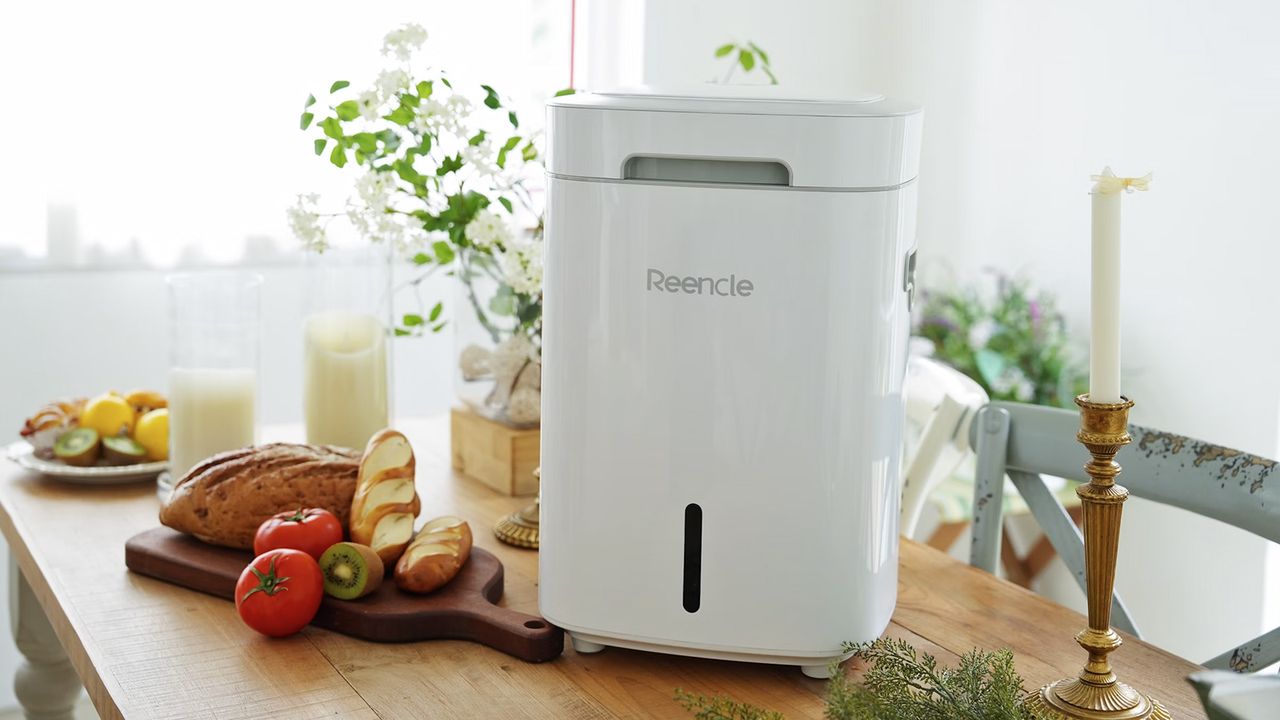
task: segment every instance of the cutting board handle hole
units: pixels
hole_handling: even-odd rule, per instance
[[[542,629],[546,627],[546,625],[543,621],[537,620],[530,620],[525,622],[524,623],[524,627],[531,629]]]

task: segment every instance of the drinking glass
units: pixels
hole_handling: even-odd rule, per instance
[[[307,442],[362,450],[371,436],[389,425],[391,414],[389,385],[391,376],[389,255],[386,248],[367,243],[356,247],[334,247],[308,259],[309,310],[304,322],[304,413]]]
[[[213,271],[169,275],[171,357],[169,379],[170,451],[170,479],[175,483],[206,458],[217,453],[252,445],[257,441],[258,388],[261,316],[260,303],[262,277],[256,273]]]

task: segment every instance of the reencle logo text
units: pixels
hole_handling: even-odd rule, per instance
[[[658,269],[650,268],[647,271],[647,290],[665,293],[680,293],[694,295],[715,295],[727,297],[749,297],[754,290],[754,285],[749,279],[739,279],[734,275],[717,278],[708,277],[668,275]]]

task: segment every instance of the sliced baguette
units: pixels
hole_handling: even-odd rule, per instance
[[[402,555],[395,567],[394,576],[397,587],[405,591],[423,594],[433,592],[446,584],[456,576],[469,557],[472,544],[472,532],[467,522],[455,516],[442,516],[426,523]]]
[[[388,567],[394,564],[413,537],[413,524],[420,510],[420,501],[415,489],[415,460],[411,446],[404,434],[385,428],[370,439],[360,463],[355,492],[351,507],[350,532],[352,541],[370,546]]]

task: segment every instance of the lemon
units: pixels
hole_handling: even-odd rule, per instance
[[[80,417],[80,426],[96,430],[103,438],[124,434],[132,434],[135,422],[135,412],[123,396],[113,393],[108,393],[95,397],[87,402]]]
[[[168,459],[169,416],[168,409],[163,408],[150,411],[142,415],[138,421],[134,433],[134,439],[146,449],[148,460],[159,461]]]

